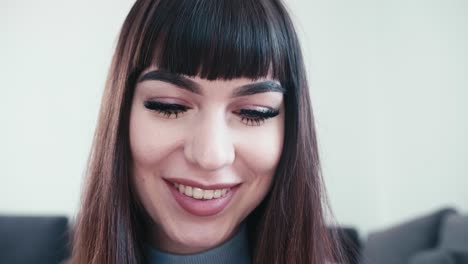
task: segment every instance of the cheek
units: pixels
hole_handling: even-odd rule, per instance
[[[279,125],[270,129],[260,130],[244,135],[239,141],[239,158],[244,161],[253,172],[258,176],[273,176],[280,158],[283,146],[283,127]]]
[[[169,155],[169,153],[176,148],[181,140],[178,134],[180,130],[167,125],[165,126],[156,120],[151,114],[136,110],[130,115],[130,134],[129,132],[130,147],[133,161],[136,166],[150,168],[154,168],[157,163]]]
[[[283,149],[283,139],[284,131],[282,118],[278,118],[271,126],[261,130],[256,131],[249,136],[249,140],[244,140],[241,147],[245,151],[246,159],[251,163],[251,167],[256,169],[259,172],[270,173],[272,174],[275,170],[281,156],[281,153]]]
[[[256,129],[247,134],[243,134],[238,149],[237,157],[244,166],[237,166],[242,169],[242,177],[246,184],[239,198],[238,208],[243,219],[247,217],[260,203],[269,191],[281,154],[283,146],[283,127],[280,124],[272,129]]]
[[[137,194],[144,207],[153,220],[160,219],[161,215],[157,213],[159,204],[168,203],[164,196],[157,194],[162,193],[162,186],[159,177],[163,171],[163,167],[168,165],[167,158],[179,145],[181,136],[177,133],[180,129],[171,126],[156,118],[152,113],[137,107],[133,107],[130,117],[129,128],[129,140],[132,159],[132,179],[135,185]]]

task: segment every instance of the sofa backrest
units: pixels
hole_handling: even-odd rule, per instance
[[[45,263],[50,264],[61,263],[68,255],[68,222],[67,217],[63,217],[13,216],[4,216],[0,215],[0,263],[19,264],[33,263],[38,264]]]

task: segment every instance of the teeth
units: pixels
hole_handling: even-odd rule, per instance
[[[185,195],[190,196],[192,196],[193,191],[192,193],[192,187],[190,186],[186,186],[185,189],[185,193],[184,191]]]
[[[180,193],[184,193],[185,191],[185,186],[184,185],[180,185],[179,184],[178,189]]]
[[[199,188],[190,186],[186,186],[181,184],[175,183],[173,183],[174,187],[179,190],[179,192],[187,196],[191,197],[195,199],[202,200],[200,199],[209,200],[224,197],[229,190],[231,189],[229,188],[210,190],[206,190]]]
[[[198,199],[202,199],[204,195],[203,193],[205,192],[201,189],[199,188],[193,188],[193,198]]]
[[[203,199],[204,198],[205,199],[212,199],[214,195],[214,191],[212,190],[208,190],[204,191]]]

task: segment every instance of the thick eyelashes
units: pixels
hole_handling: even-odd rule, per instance
[[[179,114],[183,113],[190,109],[190,108],[183,105],[177,104],[163,103],[155,101],[146,101],[145,100],[144,105],[147,109],[155,111],[159,113],[168,118],[172,118],[170,117],[174,116],[174,118],[177,118]]]
[[[277,110],[269,108],[262,108],[262,110],[244,109],[238,110],[240,111],[234,112],[237,114],[241,117],[241,121],[247,125],[254,126],[258,126],[260,125],[268,119],[276,116],[279,114],[279,110]]]
[[[240,117],[242,122],[247,125],[252,126],[258,126],[265,122],[267,119],[275,117],[279,114],[279,110],[265,107],[261,108],[255,109],[243,109],[233,112]],[[154,101],[145,101],[144,106],[148,109],[156,112],[161,114],[165,117],[170,118],[178,118],[179,115],[186,112],[192,108],[179,104],[165,103]]]

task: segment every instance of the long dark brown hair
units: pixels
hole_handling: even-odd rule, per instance
[[[167,71],[188,76],[197,76],[211,80],[244,77],[255,79],[269,75],[278,80],[287,91],[284,97],[285,111],[285,126],[284,145],[271,190],[262,202],[247,219],[252,259],[252,263],[293,263],[322,264],[336,256],[338,248],[333,237],[327,232],[325,218],[326,206],[317,147],[316,135],[307,82],[299,43],[291,19],[280,0],[140,0],[134,4],[123,25],[111,66],[103,97],[99,119],[87,170],[87,178],[81,208],[76,221],[70,264],[112,264],[123,263],[136,264],[145,262],[145,226],[148,217],[136,197],[130,170],[132,160],[129,144],[129,114],[136,81],[141,72],[152,65]]]

